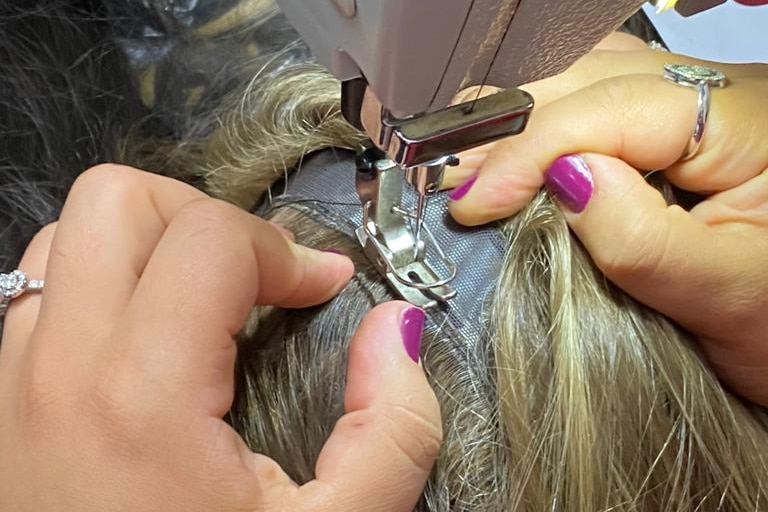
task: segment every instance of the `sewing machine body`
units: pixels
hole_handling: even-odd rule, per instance
[[[409,293],[407,299],[422,306],[435,304],[435,297],[452,297],[445,276],[433,276],[434,291],[422,277],[408,282],[410,265],[423,263],[431,269],[422,246],[422,220],[427,198],[439,189],[445,165],[455,164],[453,154],[524,131],[535,100],[515,87],[559,73],[588,51],[640,8],[644,0],[276,0],[317,57],[342,83],[342,110],[347,120],[368,134],[373,144],[386,154],[379,166],[390,170],[392,163],[400,167],[404,180],[415,187],[420,197],[415,214],[399,211],[399,197],[390,196],[401,188],[358,179],[361,203],[366,213],[365,225],[359,234],[360,242],[385,277],[397,276],[397,288],[407,287],[425,296],[421,303]],[[475,98],[461,105],[450,106],[453,96],[464,87],[485,84],[501,87],[504,91],[484,98]],[[404,226],[391,215],[401,215],[415,236],[402,237],[386,231],[387,226]],[[719,0],[677,0],[689,10],[715,5]],[[388,240],[411,240],[412,247],[387,247]],[[376,172],[370,176],[390,178],[390,172]],[[380,205],[392,205],[385,213]]]

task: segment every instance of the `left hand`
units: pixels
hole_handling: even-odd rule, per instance
[[[345,412],[318,457],[315,480],[298,487],[271,458],[251,452],[241,437],[223,420],[234,397],[235,334],[255,304],[300,308],[328,301],[347,283],[354,269],[347,257],[300,247],[272,224],[174,180],[118,166],[102,166],[83,173],[73,187],[58,223],[43,230],[29,247],[19,266],[31,276],[45,278],[44,293],[19,296],[8,309],[0,352],[0,509],[4,512],[95,512],[110,511],[163,512],[410,511],[418,502],[441,441],[439,405],[417,360],[423,314],[400,301],[380,305],[365,317],[351,342],[345,396]]]

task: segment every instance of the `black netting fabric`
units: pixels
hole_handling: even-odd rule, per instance
[[[444,193],[431,198],[427,209],[425,222],[449,259],[459,267],[457,277],[451,284],[457,291],[456,297],[427,313],[434,327],[444,328],[445,321],[470,344],[478,342],[484,334],[486,304],[497,281],[505,248],[505,241],[498,229],[492,225],[468,228],[455,223],[447,212],[448,199]],[[273,197],[262,209],[262,213],[277,208],[289,206],[299,208],[327,226],[354,238],[354,230],[362,224],[362,210],[355,186],[355,156],[353,152],[335,149],[328,149],[309,156],[289,178],[280,194]],[[403,201],[405,208],[413,208],[415,193],[407,186]],[[447,269],[435,264],[437,270],[444,275]]]

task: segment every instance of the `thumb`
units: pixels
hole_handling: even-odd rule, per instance
[[[367,314],[351,342],[345,400],[345,414],[338,422],[320,454],[316,468],[316,480],[306,485],[300,490],[302,510],[371,512],[376,511],[408,512],[414,509],[420,497],[438,452],[442,436],[439,405],[418,362],[424,318],[423,311],[402,302],[391,302],[377,307]]]
[[[738,313],[744,303],[744,293],[734,278],[742,269],[755,267],[748,260],[755,257],[747,242],[732,230],[723,230],[700,221],[678,206],[668,205],[660,193],[650,186],[637,171],[619,159],[596,154],[562,156],[552,164],[545,176],[547,188],[564,207],[568,223],[587,249],[596,264],[610,280],[640,301],[670,317],[693,332],[715,338],[727,339],[739,336]]]

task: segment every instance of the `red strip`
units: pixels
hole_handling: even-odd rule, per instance
[[[768,0],[734,0],[738,3],[744,5],[751,6],[755,6],[768,5]]]

